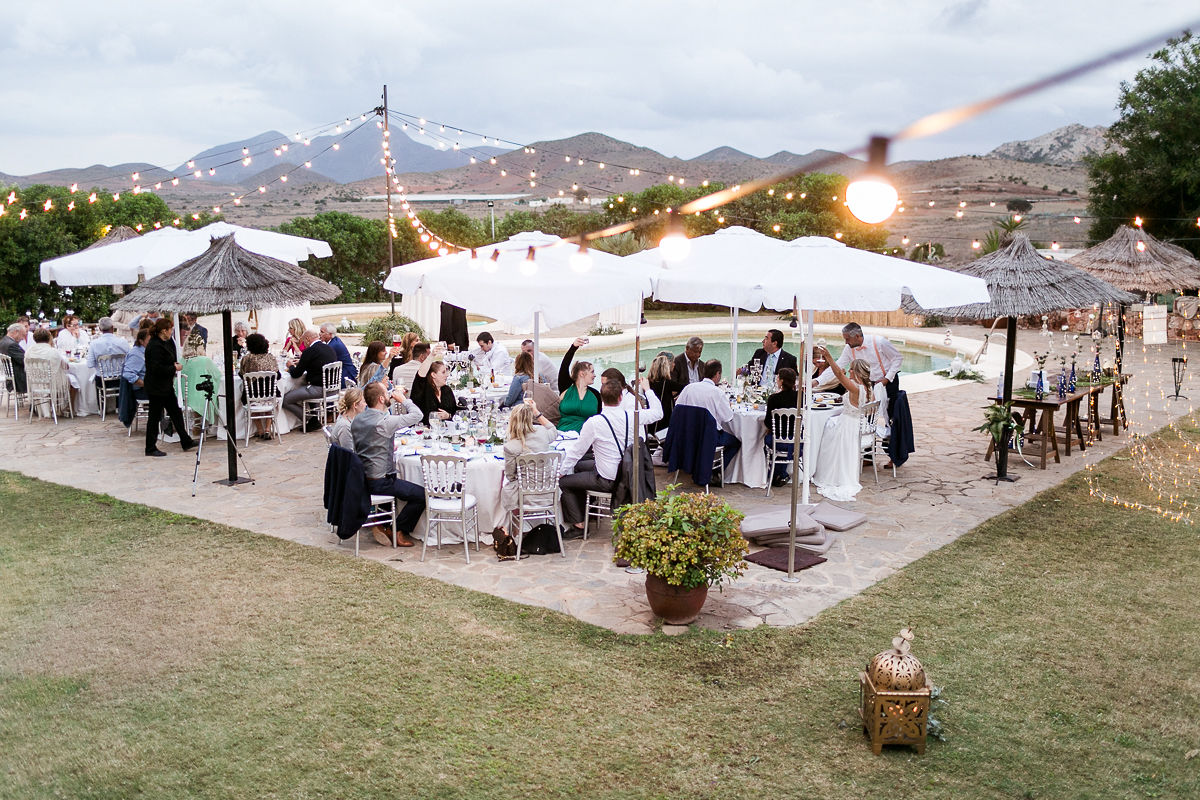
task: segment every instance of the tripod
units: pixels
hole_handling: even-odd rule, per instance
[[[211,379],[207,379],[196,386],[205,394],[205,401],[203,413],[201,419],[201,427],[196,450],[196,458],[194,470],[192,490],[192,497],[196,496],[199,469],[208,427],[208,416],[214,393],[214,388]],[[250,483],[254,483],[242,454],[236,443],[236,438],[226,425],[226,434],[236,453]]]

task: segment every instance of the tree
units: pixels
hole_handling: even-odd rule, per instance
[[[1030,201],[1023,199],[1012,199],[1006,202],[1006,209],[1011,212],[1021,214],[1029,213],[1032,209],[1033,205]]]
[[[1200,160],[1196,155],[1200,148],[1200,39],[1188,31],[1151,55],[1152,64],[1139,71],[1132,83],[1122,82],[1117,107],[1120,116],[1105,135],[1110,148],[1105,154],[1086,157],[1090,183],[1089,211],[1095,218],[1088,233],[1095,242],[1109,237],[1120,224],[1127,224],[1140,214],[1146,221],[1146,228],[1162,239],[1175,239],[1194,254],[1200,254],[1200,243],[1195,240],[1200,209]]]
[[[313,274],[340,287],[344,291],[339,300],[345,302],[377,301],[385,299],[382,281],[388,269],[388,249],[386,224],[384,220],[368,219],[341,212],[324,212],[309,218],[296,218],[279,226],[279,232],[321,240],[329,244],[333,252],[332,259],[310,259],[300,264]],[[416,245],[411,226],[397,224],[398,238],[392,243],[397,265],[425,257]]]

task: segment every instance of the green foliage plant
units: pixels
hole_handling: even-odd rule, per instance
[[[1003,446],[1011,430],[1015,428],[1015,423],[1012,416],[1011,402],[1002,404],[995,404],[984,407],[984,423],[973,430],[990,433],[998,450]]]
[[[675,586],[690,589],[704,585],[718,587],[723,580],[737,578],[747,569],[744,559],[749,547],[740,530],[743,514],[715,495],[695,493],[675,493],[677,485],[671,485],[656,499],[620,507],[615,513],[613,528],[616,540],[615,555]]]
[[[411,331],[417,333],[422,341],[427,341],[425,333],[418,323],[406,316],[398,314],[388,314],[376,318],[361,327],[362,343],[369,343],[373,341],[380,341],[390,345],[395,334],[403,334]]]
[[[623,333],[623,329],[614,324],[598,324],[587,331],[587,336],[600,336],[615,335]]]

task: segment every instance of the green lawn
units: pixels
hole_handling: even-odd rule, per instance
[[[275,797],[610,798],[944,797],[1083,798],[1200,796],[1200,643],[1200,540],[1195,529],[1091,501],[1079,477],[976,530],[800,628],[642,637],[616,635],[546,610],[532,609],[346,557],[0,472],[0,797]],[[917,627],[914,650],[950,702],[943,715],[948,737],[919,757],[906,748],[872,756],[856,718],[857,672],[906,623]],[[1130,489],[1131,463],[1109,460],[1097,469],[1106,487]]]

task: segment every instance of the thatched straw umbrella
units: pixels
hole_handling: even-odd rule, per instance
[[[207,252],[149,280],[113,306],[120,310],[142,311],[151,309],[178,312],[223,313],[226,422],[229,479],[221,482],[230,485],[238,483],[234,427],[233,355],[228,343],[232,338],[231,312],[276,306],[298,305],[307,301],[331,300],[342,293],[339,288],[290,263],[251,252],[238,246],[232,234],[212,241]]]
[[[1132,296],[1077,268],[1040,256],[1025,235],[1018,233],[1008,245],[956,270],[987,280],[991,302],[946,308],[924,310],[941,316],[978,319],[1007,318],[1006,352],[1002,401],[1007,404],[1012,398],[1012,373],[1015,360],[1017,317],[1032,314],[1041,314],[1062,309],[1089,306],[1098,302],[1130,303],[1134,300]],[[1007,475],[1007,447],[998,446],[996,478],[1011,480]]]
[[[1200,288],[1200,262],[1183,248],[1157,239],[1141,229],[1122,224],[1110,238],[1069,258],[1067,262],[1125,291],[1147,295],[1186,289]],[[1117,321],[1117,367],[1119,372],[1123,361],[1124,339],[1124,307],[1119,305]]]
[[[139,233],[131,227],[122,225],[110,229],[107,234],[84,249],[90,250],[141,237]]]

